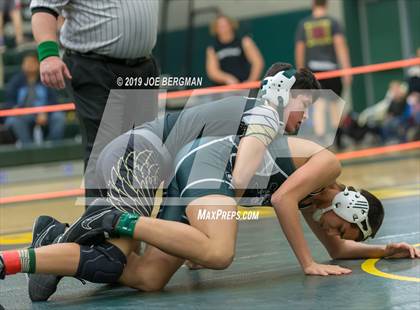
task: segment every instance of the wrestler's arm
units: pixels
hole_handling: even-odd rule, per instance
[[[235,187],[237,196],[241,197],[244,191],[247,187],[252,177],[254,176],[262,161],[267,147],[260,139],[254,136],[248,136],[243,138],[242,138],[239,144],[238,150],[235,162],[235,166],[232,175],[233,182]]]
[[[312,219],[312,211],[309,209],[302,212],[308,225],[327,250],[332,259],[350,259],[373,258],[381,258],[385,257],[394,258],[420,258],[420,250],[406,243],[391,243],[387,245],[381,245],[369,244],[348,240],[341,239],[339,236],[331,236],[326,234],[324,230]]]
[[[247,129],[239,144],[234,167],[232,174],[233,182],[236,189],[236,193],[237,197],[241,197],[244,191],[248,186],[251,179],[255,174],[262,162],[268,145],[274,140],[279,131],[283,129],[284,125],[279,119],[278,113],[274,108],[267,106],[258,106],[248,112],[244,117],[244,121],[247,125]]]
[[[333,183],[340,173],[341,169],[340,164],[335,155],[311,142],[297,139],[289,139],[289,146],[293,157],[294,155],[304,157],[305,153],[314,155],[307,156],[308,160],[292,174],[272,196],[272,203],[281,226],[302,268],[306,274],[313,275],[345,274],[351,272],[349,269],[342,268],[338,266],[318,264],[313,259],[308,245],[305,239],[299,216],[298,202],[302,200],[310,193],[320,188]]]

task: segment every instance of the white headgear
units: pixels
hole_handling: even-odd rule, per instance
[[[368,221],[369,204],[366,198],[359,192],[353,191],[349,191],[347,187],[343,191],[337,194],[334,198],[330,207],[316,210],[313,215],[313,219],[318,223],[323,214],[329,211],[333,211],[336,215],[348,222],[356,224],[363,233],[363,240],[365,240],[372,235],[372,231]]]
[[[296,80],[295,76],[296,70],[292,69],[287,70],[278,72],[276,75],[264,78],[262,82],[262,98],[275,105],[278,106],[280,105],[284,107],[288,104],[290,95],[290,90]]]

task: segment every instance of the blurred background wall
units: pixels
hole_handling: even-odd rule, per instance
[[[218,10],[240,21],[240,33],[250,35],[260,49],[265,59],[266,67],[275,61],[294,62],[294,42],[295,30],[300,19],[311,14],[312,0],[285,1],[221,0],[215,1],[195,0],[161,0],[161,16],[159,40],[155,51],[164,73],[177,76],[182,75],[204,76],[205,85],[209,85],[205,72],[205,49],[214,39],[209,35],[208,25]],[[414,56],[416,50],[420,45],[420,0],[354,0],[350,1],[332,0],[329,3],[329,14],[339,20],[346,33],[353,66],[397,60]],[[355,110],[359,111],[383,98],[390,81],[396,79],[402,79],[404,71],[402,69],[359,76],[355,76],[352,88],[353,105]]]

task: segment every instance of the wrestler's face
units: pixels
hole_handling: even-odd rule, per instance
[[[308,117],[308,109],[312,101],[312,97],[308,95],[300,94],[295,97],[290,96],[289,103],[284,110],[284,121],[286,125],[285,128],[286,132],[291,133],[296,133],[298,132],[303,121],[305,121]]]
[[[327,235],[333,236],[337,236],[343,239],[352,240],[359,240],[361,232],[357,226],[346,221],[340,217],[336,215],[333,211],[328,211],[322,215],[318,223]],[[321,209],[328,208],[331,204],[336,194],[338,194],[341,190],[338,186],[334,185],[333,186],[325,188],[322,192],[315,196],[308,199],[306,202],[307,203],[311,202],[314,211],[317,209]]]
[[[358,227],[352,224],[337,216],[333,211],[329,211],[322,215],[319,224],[326,234],[332,236],[337,236],[342,239],[351,240],[358,240],[360,235],[360,231]]]

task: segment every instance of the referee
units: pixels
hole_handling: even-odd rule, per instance
[[[47,86],[57,89],[63,89],[67,86],[71,86],[77,113],[81,126],[82,138],[84,147],[85,179],[86,197],[94,198],[100,195],[100,190],[96,188],[95,167],[96,160],[103,147],[116,136],[146,121],[153,120],[157,114],[157,90],[142,90],[139,83],[128,84],[125,82],[159,76],[158,69],[151,53],[156,42],[159,2],[154,0],[128,1],[124,0],[31,0],[33,34],[38,45],[41,81]],[[65,20],[58,40],[57,35],[57,18],[61,15]],[[58,41],[65,49],[64,58],[60,58]],[[135,89],[127,90],[127,86]]]

